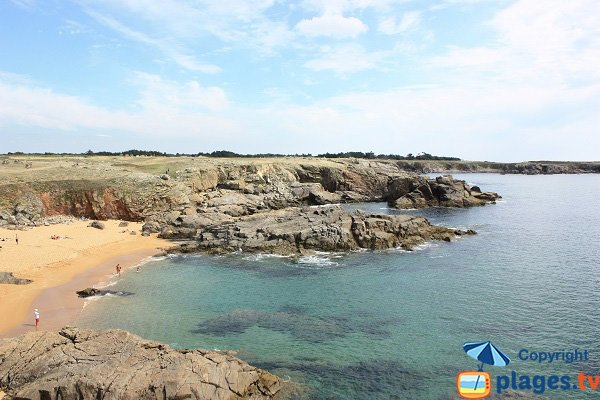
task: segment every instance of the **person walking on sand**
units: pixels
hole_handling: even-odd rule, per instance
[[[20,244],[19,243],[18,234],[15,234],[15,237],[16,245]]]
[[[38,309],[37,308],[34,310],[35,324],[36,330],[38,329],[40,318],[40,314]]]
[[[121,264],[117,264],[116,267],[116,274],[120,276],[120,270],[121,272],[120,265]]]

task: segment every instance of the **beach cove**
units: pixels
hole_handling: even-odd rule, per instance
[[[28,279],[33,282],[24,285],[0,284],[0,337],[10,337],[35,329],[33,315],[34,308],[39,308],[41,315],[40,330],[55,330],[73,322],[77,317],[83,308],[84,300],[77,297],[75,291],[85,288],[109,283],[114,277],[116,264],[120,264],[125,271],[150,257],[160,253],[173,245],[168,241],[159,239],[154,235],[146,237],[140,235],[141,223],[130,223],[125,227],[119,227],[120,221],[104,221],[105,229],[100,230],[88,226],[90,222],[77,220],[66,224],[60,224],[28,228],[24,230],[12,230],[0,228],[0,238],[5,238],[0,243],[0,271],[11,271],[16,278]],[[56,241],[52,236],[61,237]],[[18,236],[19,244],[15,243]]]

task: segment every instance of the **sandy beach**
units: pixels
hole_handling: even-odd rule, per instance
[[[39,309],[41,316],[40,329],[56,329],[73,322],[83,308],[84,300],[77,297],[74,291],[107,283],[114,278],[116,264],[120,264],[125,274],[133,266],[171,246],[171,242],[158,238],[154,235],[146,237],[140,235],[141,223],[129,223],[127,227],[119,227],[119,221],[104,221],[105,229],[101,230],[88,227],[89,221],[76,221],[69,224],[43,226],[21,231],[15,230],[0,229],[0,271],[12,272],[16,277],[30,279],[33,283],[25,285],[0,284],[0,337],[10,337],[35,328],[33,314],[35,308]],[[59,240],[51,239],[53,235],[60,236]]]

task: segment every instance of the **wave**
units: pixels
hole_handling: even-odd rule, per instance
[[[412,253],[426,250],[426,249],[440,246],[440,242],[428,241],[426,242],[425,242],[415,246],[410,250],[405,249],[400,246],[393,249],[388,249],[388,251],[400,252],[401,253],[405,252],[408,253]]]
[[[263,260],[277,258],[289,258],[292,256],[286,255],[275,254],[267,253],[259,253],[255,254],[252,254],[242,258],[245,260],[259,262]]]
[[[320,267],[335,266],[339,265],[338,262],[331,260],[331,258],[322,255],[314,254],[316,255],[303,256],[297,259],[296,263],[305,266],[315,266]]]
[[[103,289],[116,285],[119,281],[120,283],[120,279],[114,279],[116,280],[111,280],[107,282],[100,282],[92,287],[99,289]],[[113,275],[112,275],[111,278],[115,276]]]
[[[316,205],[312,205],[308,207],[310,208],[318,208],[333,207],[342,206],[342,203],[328,203],[330,204]]]

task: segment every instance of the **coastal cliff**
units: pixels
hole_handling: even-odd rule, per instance
[[[97,331],[74,328],[64,328],[59,332],[32,332],[17,338],[0,340],[0,391],[5,392],[9,399],[32,400],[54,400],[105,399],[135,400],[152,399],[259,400],[274,399],[281,388],[280,378],[252,366],[226,353],[202,350],[176,350],[164,344],[146,340],[122,330]]]
[[[99,220],[114,219],[151,222],[150,231],[159,231],[166,226],[178,226],[177,220],[186,216],[200,214],[197,228],[218,223],[232,222],[239,217],[291,207],[372,201],[388,201],[392,206],[398,198],[409,193],[402,193],[401,187],[422,188],[424,178],[416,173],[404,171],[394,160],[324,159],[301,158],[277,159],[139,158],[112,157],[76,158],[69,157],[47,158],[42,157],[28,162],[26,169],[19,158],[0,165],[0,226],[32,226],[62,221],[62,216],[80,217]],[[446,206],[460,206],[455,202],[444,201],[447,192],[432,190],[427,205]],[[484,204],[494,199],[483,199],[466,205]]]

